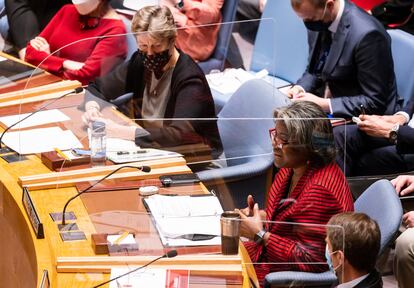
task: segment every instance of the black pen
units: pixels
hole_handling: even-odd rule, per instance
[[[117,155],[125,155],[136,154],[140,154],[147,153],[147,150],[138,150],[136,151],[119,151],[118,150]]]
[[[366,114],[366,112],[365,108],[363,104],[361,104],[360,107],[361,114],[364,115]]]

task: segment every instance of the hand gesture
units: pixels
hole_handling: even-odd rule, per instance
[[[299,94],[307,92],[302,88],[302,87],[298,85],[295,85],[289,89],[286,93],[288,97],[292,99],[296,98]]]
[[[253,240],[255,235],[261,230],[263,229],[263,223],[261,218],[261,214],[259,210],[259,206],[256,202],[253,207],[253,215],[250,217],[247,216],[239,210],[238,212],[239,212],[241,218],[240,229],[240,235],[249,239]]]
[[[387,138],[389,137],[389,134],[395,123],[393,123],[386,121],[379,116],[375,115],[360,115],[359,117],[361,121],[358,124],[359,129],[365,132],[366,134],[374,137]]]
[[[89,125],[92,122],[99,118],[103,117],[103,116],[100,111],[100,107],[98,103],[94,101],[88,101],[85,105],[85,112],[82,116],[82,120],[85,125]]]
[[[42,38],[44,37],[36,37],[30,41],[30,45],[35,49],[38,51],[44,52],[48,54],[50,54],[50,47],[46,39]]]
[[[63,62],[63,66],[64,70],[78,70],[82,69],[85,64],[86,63],[69,60],[66,60]]]
[[[132,126],[122,125],[115,122],[113,120],[101,118],[96,118],[95,122],[96,121],[99,121],[105,123],[105,128],[107,137],[113,138],[117,138],[134,141],[135,139],[135,131],[137,128],[136,126]]]
[[[243,209],[238,210],[245,215],[249,217],[253,216],[253,208],[255,203],[252,195],[248,195],[247,200],[247,207]]]
[[[401,175],[396,178],[392,180],[391,181],[391,182],[395,188],[397,193],[401,196],[404,196],[413,192],[414,192],[414,175]]]
[[[325,98],[319,97],[311,93],[300,93],[293,97],[293,101],[309,101],[314,103],[321,107],[325,112],[329,112],[329,102],[330,100]]]
[[[411,212],[408,212],[403,215],[402,222],[406,228],[410,228],[414,227],[414,211],[409,211]]]

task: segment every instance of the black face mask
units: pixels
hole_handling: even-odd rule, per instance
[[[308,30],[319,32],[326,31],[328,31],[329,26],[332,24],[332,21],[326,22],[321,21],[323,20],[318,20],[316,21],[304,21],[304,24]],[[325,7],[323,12],[322,19],[325,17],[326,9],[327,8],[325,3]]]
[[[308,30],[319,32],[326,31],[328,31],[329,26],[332,24],[332,21],[328,22],[324,22],[321,20],[317,20],[319,21],[304,21],[304,24]]]
[[[162,70],[164,67],[169,61],[171,57],[169,53],[169,49],[168,49],[158,53],[151,55],[149,55],[146,53],[139,50],[139,54],[143,62],[144,67],[148,70],[153,72],[156,74],[162,74]]]

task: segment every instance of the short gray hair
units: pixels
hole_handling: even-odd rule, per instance
[[[132,32],[136,33],[143,32],[148,32],[151,37],[158,40],[168,40],[170,43],[175,41],[177,34],[175,22],[172,14],[169,8],[164,6],[158,6],[147,6],[137,11],[133,18],[131,28]]]
[[[305,149],[310,153],[310,161],[317,166],[323,166],[334,161],[336,154],[335,145],[333,139],[333,131],[332,126],[324,111],[315,103],[307,101],[303,101],[299,102],[294,102],[288,106],[277,109],[274,113],[277,122],[279,120],[283,121],[286,126],[289,137],[288,141],[305,147]]]

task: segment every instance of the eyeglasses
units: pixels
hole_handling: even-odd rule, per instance
[[[271,139],[272,142],[276,143],[278,148],[281,149],[282,149],[284,145],[286,145],[291,144],[291,143],[287,141],[280,138],[277,132],[276,128],[272,128],[270,129],[269,130],[269,135]]]

